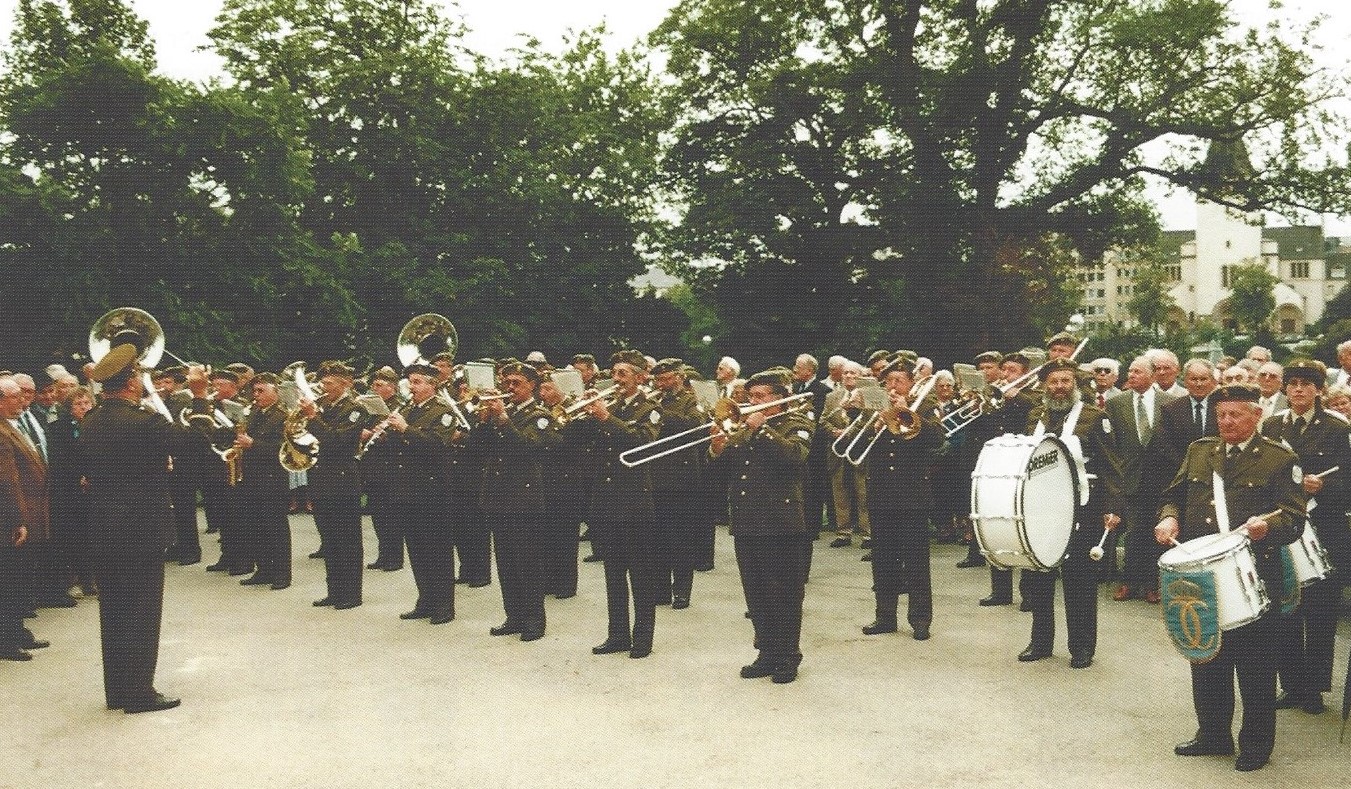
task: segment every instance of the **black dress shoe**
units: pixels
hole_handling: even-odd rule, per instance
[[[326,597],[321,599],[320,599],[313,602],[312,605],[316,607],[325,607],[334,606],[335,604],[330,598]]]
[[[401,563],[387,563],[379,569],[383,570],[381,571],[390,572],[402,570],[404,565]]]
[[[689,608],[690,602],[688,598],[678,596],[673,598],[671,605],[673,610],[681,610]]]
[[[600,562],[604,560],[600,555],[592,554],[585,557],[582,561],[588,563]]]
[[[137,702],[129,702],[123,708],[126,714],[133,714],[170,709],[180,705],[180,699],[169,697],[157,692],[152,698]]]
[[[490,635],[495,636],[517,635],[523,632],[523,626],[514,622],[507,620],[500,625],[490,629]]]
[[[362,605],[362,601],[358,599],[334,603],[333,606],[335,610],[348,610]]]
[[[468,582],[468,586],[471,588],[482,588],[488,586],[491,581],[484,579],[482,580],[473,580]]]
[[[710,563],[708,564],[698,565],[693,568],[699,572],[708,572],[714,570],[714,565]]]
[[[1050,657],[1052,654],[1052,649],[1040,647],[1033,645],[1029,645],[1024,651],[1019,654],[1017,659],[1021,662],[1031,662]]]
[[[608,639],[605,642],[592,648],[593,655],[604,655],[630,651],[632,647],[630,642],[626,640]]]
[[[1232,741],[1206,741],[1198,738],[1177,745],[1174,750],[1175,754],[1181,756],[1200,756],[1221,755],[1226,756],[1234,754],[1234,747]]]
[[[525,626],[520,635],[521,642],[530,642],[542,639],[545,633],[545,628],[542,622]]]
[[[366,569],[373,570],[384,569],[384,562],[378,560],[373,562],[366,565]]]
[[[256,573],[255,574],[247,578],[241,580],[239,583],[244,586],[261,585],[269,585],[273,582],[268,576]]]
[[[635,645],[630,649],[629,654],[630,658],[635,659],[641,659],[650,655],[652,651],[652,646],[650,645]]]
[[[227,564],[219,561],[208,566],[204,569],[209,572],[224,572],[229,569]]]
[[[1283,691],[1277,694],[1274,703],[1274,709],[1286,709],[1297,708],[1301,706],[1301,701],[1298,694]]]
[[[797,676],[797,667],[778,667],[771,675],[771,681],[775,684],[787,684],[796,680]]]
[[[1070,667],[1074,669],[1080,669],[1090,667],[1093,662],[1093,657],[1090,655],[1071,655],[1071,658],[1069,662]]]
[[[1245,753],[1238,756],[1235,762],[1235,770],[1243,772],[1248,772],[1257,770],[1265,766],[1269,760],[1270,756],[1259,756]]]
[[[872,562],[872,552],[869,552],[862,555],[860,560],[864,562]]]
[[[921,624],[913,626],[913,639],[919,641],[924,641],[930,639],[930,631],[928,625]]]
[[[431,614],[430,612],[423,609],[415,608],[414,609],[400,614],[399,617],[402,620],[413,620],[426,618],[430,618]]]
[[[995,606],[1010,605],[1012,602],[1011,598],[1007,597],[993,595],[982,599],[977,603],[981,606]]]
[[[214,534],[219,532],[219,527],[208,526],[204,531],[205,534]]]
[[[955,567],[964,569],[984,566],[986,563],[984,559],[979,557],[977,558],[966,558],[956,563]]]
[[[433,625],[438,625],[448,623],[454,620],[455,615],[453,610],[443,610],[433,613],[429,618],[429,623]]]
[[[42,649],[50,647],[50,641],[44,640],[39,640],[34,638],[29,640],[28,643],[22,645],[21,649],[28,650]]]
[[[895,620],[885,621],[879,619],[866,626],[862,626],[862,633],[866,635],[872,635],[898,632],[898,627]]]
[[[1028,613],[1032,611],[1031,602],[1025,599],[1024,599],[1019,602],[1019,611],[1021,612]]]
[[[829,543],[829,547],[834,548],[846,547],[852,544],[851,538],[845,537],[838,537]]]
[[[180,556],[177,563],[181,566],[191,566],[200,563],[201,559],[200,555],[193,555],[189,556]]]
[[[1311,693],[1306,696],[1300,708],[1307,714],[1315,715],[1322,714],[1326,709],[1321,693]]]
[[[774,672],[776,667],[772,664],[768,663],[763,663],[757,660],[751,664],[744,666],[740,669],[740,677],[744,679],[756,679],[771,676]]]
[[[559,591],[554,593],[555,599],[560,600],[570,599],[576,596],[576,591]]]
[[[69,595],[65,594],[46,599],[42,602],[42,607],[57,608],[71,608],[78,605],[78,601]]]
[[[0,649],[0,660],[4,660],[20,662],[30,661],[34,658],[31,654],[17,647],[6,648]]]
[[[292,585],[290,580],[285,580],[283,581],[275,581],[270,585],[270,589],[275,590],[283,590],[288,588]]]
[[[323,550],[317,550],[307,555],[309,559],[320,559],[324,558],[324,554]]]
[[[254,572],[254,567],[250,566],[240,566],[231,568],[227,571],[230,576],[239,576],[248,574]]]

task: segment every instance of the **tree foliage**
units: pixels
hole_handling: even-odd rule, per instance
[[[1140,326],[1153,331],[1163,324],[1169,312],[1177,303],[1168,291],[1173,283],[1160,260],[1140,260],[1136,262],[1135,273],[1132,279],[1132,292],[1125,306]]]
[[[1269,272],[1265,266],[1255,263],[1233,267],[1230,276],[1230,286],[1231,294],[1228,300],[1228,309],[1241,332],[1245,330],[1255,335],[1269,332],[1269,322],[1276,305],[1273,289],[1279,282],[1278,278]]]
[[[1345,207],[1346,171],[1315,155],[1340,123],[1321,105],[1334,91],[1309,63],[1306,38],[1288,44],[1277,29],[1240,35],[1224,3],[1213,0],[991,0],[916,0],[868,4],[819,0],[787,5],[763,0],[684,0],[652,38],[665,51],[683,116],[667,166],[684,206],[684,223],[669,241],[678,260],[706,265],[700,281],[707,292],[721,282],[744,294],[745,283],[815,282],[817,294],[754,302],[758,325],[785,323],[803,337],[816,330],[833,342],[853,311],[884,315],[907,344],[954,354],[1039,341],[1028,313],[1040,309],[1034,278],[1012,298],[1005,277],[1009,251],[1030,248],[1050,236],[1066,239],[1085,257],[1095,258],[1109,245],[1148,240],[1158,227],[1142,196],[1145,175],[1174,182],[1207,197],[1245,208]],[[1210,140],[1254,139],[1262,166],[1241,184],[1203,164]],[[852,347],[871,345],[875,336],[854,336]]]

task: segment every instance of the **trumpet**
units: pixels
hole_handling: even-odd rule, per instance
[[[618,389],[613,387],[604,391],[577,400],[565,406],[563,412],[566,421],[586,417],[585,409],[593,403],[602,402],[608,407],[613,406],[619,399]]]
[[[810,398],[815,396],[811,393],[802,393],[755,405],[742,405],[728,398],[720,399],[714,406],[714,420],[627,450],[619,455],[620,462],[627,467],[632,468],[686,449],[698,446],[713,439],[712,427],[724,434],[734,436],[743,429],[745,416],[777,406],[791,403],[795,404],[778,414],[770,415],[770,419],[805,410],[811,407]]]
[[[1014,392],[1034,378],[1045,365],[1044,363],[1032,369],[1015,379],[1002,385],[994,385],[994,397],[978,392],[962,395],[964,402],[957,408],[944,417],[942,423],[945,429],[945,437],[950,437],[984,414],[999,410],[1005,403],[1010,392]],[[1087,344],[1089,338],[1084,338],[1068,358],[1074,360]]]

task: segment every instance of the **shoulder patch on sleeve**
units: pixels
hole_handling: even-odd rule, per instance
[[[354,409],[349,416],[349,422],[355,423],[359,421],[361,417],[362,412]]]
[[[796,434],[798,438],[804,441],[810,441],[811,436],[808,430],[798,430]]]
[[[1104,416],[1102,420],[1102,429],[1105,434],[1112,434],[1112,426],[1110,420]]]
[[[452,414],[448,413],[443,414],[440,421],[443,427],[449,427],[454,420]]]
[[[1294,484],[1299,485],[1303,482],[1303,476],[1302,468],[1297,463],[1292,466],[1292,480]]]
[[[549,418],[542,416],[537,419],[536,424],[537,429],[542,430],[546,429],[549,425]]]
[[[650,423],[655,425],[661,422],[661,414],[659,410],[653,409],[649,414],[649,419]]]

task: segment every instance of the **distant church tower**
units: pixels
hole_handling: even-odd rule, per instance
[[[1262,262],[1262,215],[1257,212],[1244,213],[1209,201],[1198,200],[1197,207],[1195,294],[1194,310],[1197,315],[1214,315],[1216,306],[1229,296],[1226,269],[1231,266]],[[1245,145],[1241,139],[1233,141],[1212,141],[1203,167],[1227,186],[1225,190],[1237,195],[1253,176],[1253,168]]]

